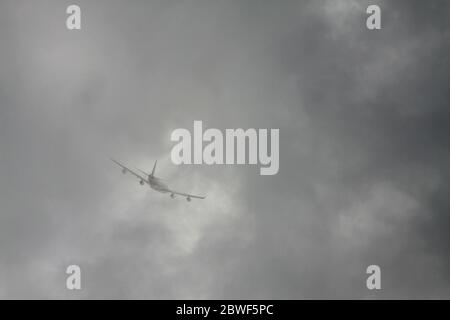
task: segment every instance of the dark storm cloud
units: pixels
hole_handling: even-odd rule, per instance
[[[64,26],[66,2],[43,1],[39,7],[28,1],[5,1],[0,6],[0,38],[2,46],[0,84],[0,200],[0,297],[5,298],[406,298],[449,298],[449,258],[448,145],[449,21],[450,5],[445,1],[381,1],[383,30],[372,32],[365,28],[367,2],[347,0],[315,1],[130,1],[82,1],[83,30],[69,33]],[[203,120],[207,128],[280,128],[280,172],[276,176],[262,177],[254,167],[176,167],[170,164],[170,132],[178,127],[192,129],[193,120]],[[143,188],[108,162],[109,154],[146,170],[159,158],[158,172],[177,188],[208,193],[208,199],[187,204],[180,199],[173,201]],[[83,272],[83,290],[76,294],[65,289],[65,266],[79,263]],[[365,268],[372,263],[382,266],[382,291],[373,293],[365,289]]]

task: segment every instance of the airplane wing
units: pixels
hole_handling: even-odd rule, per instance
[[[122,168],[123,173],[129,172],[135,176],[142,181],[143,181],[148,184],[148,182],[147,177],[145,177],[137,173],[123,165],[117,161],[111,158],[112,161]]]
[[[184,193],[175,191],[173,190],[167,190],[173,194],[179,195],[182,196],[189,198],[205,199],[207,197],[205,196],[198,196]]]

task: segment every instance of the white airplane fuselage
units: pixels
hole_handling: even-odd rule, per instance
[[[166,193],[169,192],[169,188],[167,184],[163,183],[160,179],[155,177],[149,176],[148,181],[151,188],[157,191],[162,193]]]

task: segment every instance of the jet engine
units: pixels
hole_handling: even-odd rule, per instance
[[[190,199],[192,198],[188,197],[185,199],[189,202],[192,200]]]
[[[127,170],[126,169],[122,169],[122,173],[125,174],[126,174]]]
[[[173,200],[175,198],[175,194],[172,193],[170,196]]]
[[[142,179],[140,182],[140,185],[144,185],[144,181]]]

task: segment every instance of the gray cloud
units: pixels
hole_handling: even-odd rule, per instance
[[[381,1],[383,30],[371,33],[365,27],[367,1],[340,0],[263,2],[265,1],[79,1],[83,15],[83,30],[72,33],[65,29],[65,9],[71,2],[43,1],[38,6],[28,1],[3,1],[0,5],[0,40],[2,44],[0,94],[0,298],[364,298],[449,298],[449,209],[448,192],[449,164],[448,126],[449,4],[445,1]],[[272,177],[259,176],[257,167],[235,166],[172,166],[170,159],[170,132],[177,128],[192,128],[193,120],[203,120],[205,126],[217,128],[280,128],[280,173]],[[107,158],[111,155],[146,170],[159,158],[158,173],[178,188],[209,194],[205,201],[172,200],[139,186],[131,177],[122,175]],[[79,263],[83,272],[83,291],[74,293],[65,289],[65,266]],[[365,289],[366,266],[377,263],[382,269],[382,291],[372,292]]]

